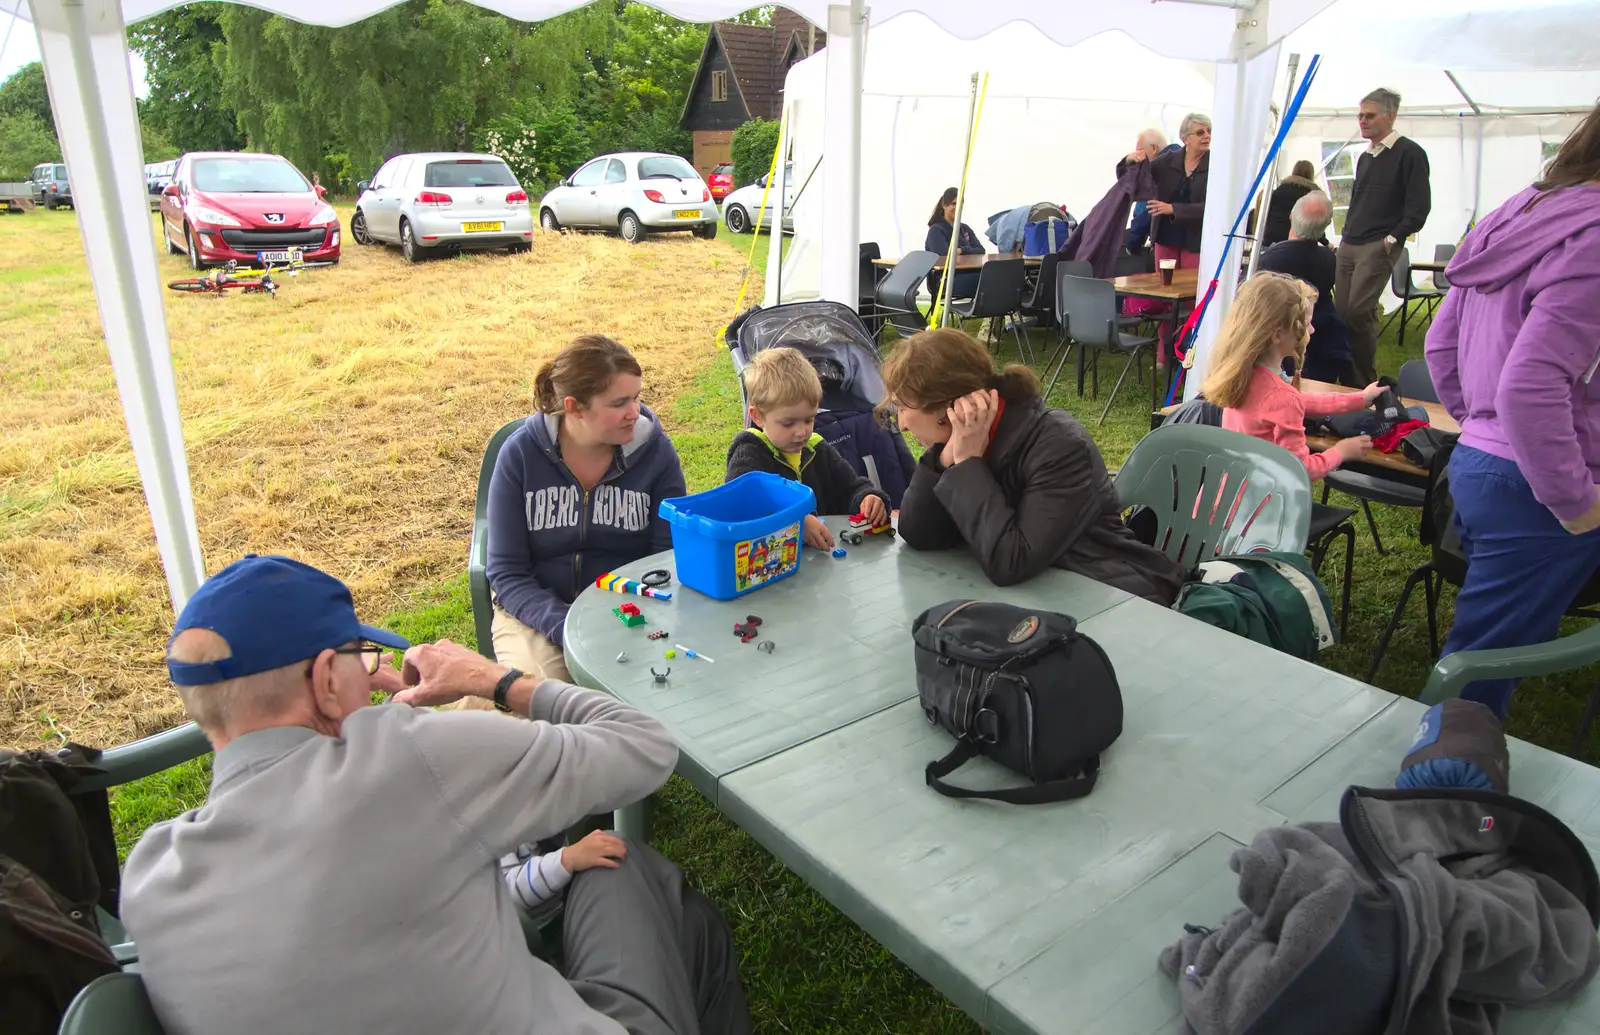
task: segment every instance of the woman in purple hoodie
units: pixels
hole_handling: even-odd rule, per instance
[[[1600,562],[1600,385],[1591,383],[1600,362],[1600,110],[1598,105],[1564,143],[1542,180],[1509,200],[1471,231],[1446,271],[1452,286],[1427,336],[1426,359],[1442,403],[1462,426],[1461,439],[1450,460],[1450,486],[1469,567],[1443,653],[1526,645],[1555,638],[1561,617]],[[1497,680],[1472,683],[1461,696],[1490,706],[1504,720],[1515,681]]]

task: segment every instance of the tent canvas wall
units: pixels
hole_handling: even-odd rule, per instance
[[[1211,64],[1162,57],[1117,31],[1067,48],[1053,42],[1028,25],[1012,24],[976,41],[962,41],[920,16],[904,16],[870,32],[862,94],[860,240],[877,242],[887,257],[923,248],[928,219],[940,194],[959,180],[970,110],[972,73],[989,71],[963,217],[982,236],[990,213],[1040,201],[1057,202],[1081,219],[1112,183],[1116,163],[1133,148],[1137,134],[1146,127],[1160,127],[1172,139],[1187,112],[1209,110],[1214,88]],[[775,303],[780,280],[784,300],[820,296],[825,207],[814,182],[794,205],[795,232],[781,275],[768,278],[767,303]],[[824,55],[818,55],[793,67],[785,87],[797,182],[820,160],[825,137]]]

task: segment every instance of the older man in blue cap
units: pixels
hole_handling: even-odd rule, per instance
[[[448,641],[408,649],[403,674],[382,663],[383,651],[408,647],[404,637],[358,623],[348,589],[333,577],[288,558],[251,555],[213,576],[185,606],[168,647],[168,668],[188,711],[217,748],[208,803],[148,830],[128,858],[121,903],[152,1003],[170,1035],[320,1032],[697,1035],[751,1030],[729,931],[715,907],[648,845],[632,844],[621,866],[578,873],[567,892],[562,972],[529,954],[498,860],[519,844],[555,835],[582,817],[633,803],[660,786],[677,761],[673,740],[657,721],[607,696],[554,680],[537,681]],[[476,696],[537,722],[512,722],[485,711],[437,712],[421,707]],[[396,703],[370,708],[373,690],[392,691]]]

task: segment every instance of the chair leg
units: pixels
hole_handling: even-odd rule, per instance
[[[1405,607],[1411,593],[1419,581],[1431,578],[1432,570],[1428,565],[1413,571],[1404,585],[1396,603],[1395,609],[1380,638],[1365,678],[1365,682],[1372,683],[1391,638],[1402,619]]]
[[[1443,585],[1443,578],[1434,574],[1430,568],[1424,587],[1427,612],[1427,621],[1431,658],[1437,660],[1441,652],[1437,623],[1437,609]]]
[[[1590,730],[1598,712],[1600,712],[1600,685],[1596,685],[1589,695],[1583,715],[1568,752],[1569,756],[1575,758],[1580,758]]]
[[[1347,522],[1343,527],[1343,534],[1346,540],[1340,620],[1340,641],[1345,642],[1347,638],[1347,627],[1353,578],[1353,555],[1356,542],[1356,533],[1354,525]]]
[[[1369,501],[1362,499],[1361,504],[1364,512],[1375,544],[1376,551],[1379,556],[1386,556],[1386,551],[1381,541],[1371,509]]]
[[[1127,375],[1139,353],[1129,356],[1097,423],[1103,425],[1103,424]]]
[[[1044,399],[1047,403],[1057,381],[1073,351],[1074,343],[1064,340],[1062,351],[1049,380]],[[1081,379],[1080,377],[1079,390],[1081,396]]]
[[[1023,322],[1023,316],[1017,312],[1015,326],[1017,331],[1019,350],[1019,355],[1026,357],[1023,361],[1030,364],[1034,362],[1030,340]]]
[[[1322,484],[1322,490],[1320,502],[1325,505],[1327,504],[1329,498],[1330,488],[1325,480]]]

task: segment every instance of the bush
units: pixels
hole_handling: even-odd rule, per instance
[[[734,132],[731,143],[731,152],[734,165],[733,176],[736,188],[754,182],[771,169],[774,153],[778,145],[779,123],[775,121],[752,120],[743,124]]]

